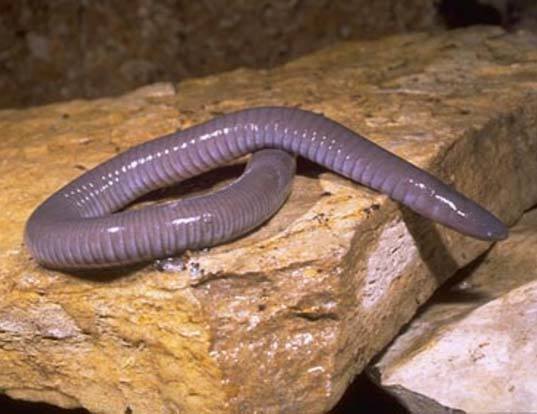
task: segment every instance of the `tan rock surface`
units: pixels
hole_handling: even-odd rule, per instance
[[[46,196],[88,168],[138,142],[211,118],[215,114],[258,105],[295,105],[322,112],[450,182],[510,223],[537,200],[534,129],[537,122],[537,51],[534,38],[524,34],[510,35],[496,29],[479,29],[439,35],[408,35],[375,42],[343,44],[268,72],[246,70],[180,83],[176,91],[168,84],[155,85],[116,99],[77,101],[26,110],[0,112],[2,139],[0,146],[0,229],[0,389],[17,398],[44,400],[63,406],[83,406],[96,413],[238,413],[321,413],[334,405],[350,380],[391,339],[444,279],[486,250],[488,244],[462,236],[411,214],[383,197],[303,161],[290,200],[269,224],[236,242],[182,257],[182,266],[164,272],[150,266],[113,274],[98,272],[83,276],[45,270],[36,265],[21,245],[23,224],[34,207]],[[199,188],[218,182],[219,170],[193,186]]]
[[[537,209],[525,215],[513,229],[509,239],[494,246],[483,259],[462,272],[455,285],[440,289],[423,311],[395,341],[369,372],[377,377],[385,388],[395,395],[414,413],[459,411],[468,413],[499,412],[521,413],[537,411],[537,284],[537,261],[535,254],[537,243]]]

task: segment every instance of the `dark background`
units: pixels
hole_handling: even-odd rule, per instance
[[[242,0],[10,0],[0,1],[0,108],[23,107],[79,98],[93,98],[121,94],[139,86],[160,81],[176,82],[189,77],[197,77],[241,67],[269,68],[343,40],[370,39],[409,31],[436,31],[476,24],[501,25],[507,29],[533,28],[537,9],[537,0]]]

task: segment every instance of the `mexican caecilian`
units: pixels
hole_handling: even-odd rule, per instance
[[[289,192],[295,166],[292,154],[302,156],[352,180],[384,193],[418,213],[467,235],[484,240],[499,240],[508,236],[506,226],[488,211],[431,175],[336,122],[318,114],[299,109],[280,107],[260,107],[228,114],[199,125],[155,139],[132,148],[90,170],[52,195],[35,210],[27,222],[25,242],[34,258],[45,267],[64,269],[77,269],[115,266],[175,255],[185,250],[212,246],[240,236],[268,219],[284,202]],[[234,183],[216,193],[147,207],[137,210],[118,211],[137,198],[157,188],[174,184],[229,162],[248,153],[254,153],[243,175]]]

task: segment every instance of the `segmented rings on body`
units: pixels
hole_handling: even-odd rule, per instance
[[[338,123],[319,114],[295,108],[275,107],[251,108],[221,116],[202,124],[152,140],[129,149],[80,176],[47,199],[36,209],[28,220],[25,232],[25,241],[33,257],[47,268],[76,269],[117,266],[176,255],[185,250],[211,246],[236,238],[262,223],[278,210],[288,195],[295,166],[292,154],[302,156],[354,181],[379,191],[424,216],[467,235],[484,240],[499,240],[507,237],[507,228],[493,214],[433,176]],[[158,188],[171,185],[220,166],[249,153],[254,154],[243,175],[234,183],[216,193],[143,208],[132,211],[118,211],[141,196]]]

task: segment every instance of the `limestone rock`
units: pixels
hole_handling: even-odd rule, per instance
[[[489,244],[462,236],[408,212],[385,197],[302,161],[290,200],[268,224],[238,241],[209,250],[184,254],[171,266],[146,266],[117,273],[65,274],[38,267],[21,244],[25,219],[42,199],[76,176],[122,150],[150,138],[209,119],[216,114],[259,105],[295,105],[322,112],[446,180],[511,224],[537,200],[536,175],[537,125],[537,51],[534,38],[526,34],[510,35],[500,30],[483,28],[435,35],[416,34],[363,43],[347,43],[269,71],[242,70],[181,83],[175,88],[167,84],[155,85],[115,99],[70,102],[18,111],[0,111],[2,138],[0,142],[0,264],[0,388],[11,397],[46,401],[65,407],[82,406],[95,413],[297,413],[322,413],[335,404],[353,377],[384,347],[444,280],[486,250]],[[240,168],[230,167],[188,184],[195,190],[206,189],[240,173]]]
[[[513,229],[509,239],[495,245],[488,254],[468,271],[463,272],[455,285],[440,289],[425,309],[394,342],[369,372],[380,380],[382,385],[401,400],[413,412],[465,412],[469,413],[496,412],[535,412],[537,408],[537,282],[537,260],[534,255],[537,242],[537,209],[525,215]]]

